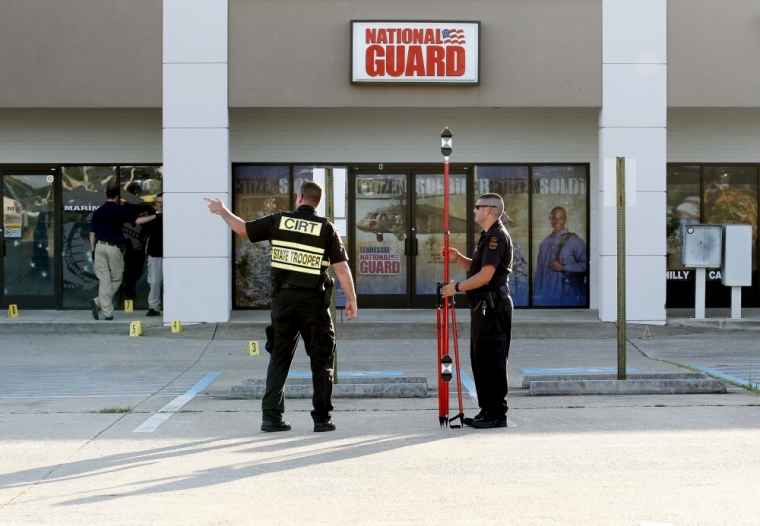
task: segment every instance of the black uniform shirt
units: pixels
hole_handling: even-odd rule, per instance
[[[141,231],[142,236],[149,238],[147,250],[148,255],[155,258],[163,257],[163,213],[156,212],[156,219],[144,224]]]
[[[468,278],[474,276],[486,265],[493,265],[496,269],[492,278],[487,285],[480,289],[491,290],[507,282],[508,274],[512,272],[513,249],[511,237],[499,219],[486,231],[482,231],[473,255],[471,267],[467,275]]]
[[[271,240],[273,231],[278,227],[280,214],[272,214],[272,215],[253,221],[246,222],[246,232],[251,242],[257,242],[265,240]],[[332,264],[348,261],[348,257],[341,239],[335,227],[331,222],[327,221],[326,228],[328,229],[327,236],[326,256]],[[316,216],[316,211],[314,207],[307,205],[300,205],[296,211],[303,214]]]
[[[124,224],[128,223],[135,225],[136,217],[124,208],[112,201],[108,201],[96,210],[93,215],[91,221],[90,231],[95,233],[96,240],[110,243],[114,245],[121,246],[123,242],[123,232]]]

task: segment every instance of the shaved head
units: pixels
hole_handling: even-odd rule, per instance
[[[487,193],[482,195],[478,198],[477,203],[483,205],[492,207],[491,214],[494,215],[499,219],[504,211],[504,204],[503,200],[499,194],[493,193]]]

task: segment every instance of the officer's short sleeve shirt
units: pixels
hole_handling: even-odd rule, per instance
[[[246,232],[251,242],[257,242],[271,239],[273,231],[278,223],[279,214],[274,214],[263,218],[246,222]],[[333,224],[328,221],[325,228],[328,228],[326,254],[331,264],[348,261],[348,257],[346,251],[339,234]],[[315,214],[314,208],[306,205],[297,208],[299,212]]]
[[[491,265],[497,269],[496,275],[511,272],[512,260],[512,251],[513,251],[511,239],[503,227],[501,221],[497,221],[488,231],[483,231],[477,245],[473,258],[473,262],[468,277],[477,274],[484,266]]]

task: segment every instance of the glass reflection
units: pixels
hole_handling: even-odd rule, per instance
[[[290,166],[235,166],[233,174],[234,193],[233,212],[246,221],[262,218],[276,212],[290,209]],[[271,304],[270,291],[270,245],[268,241],[250,243],[246,237],[234,234],[234,274],[233,307],[267,307]]]
[[[586,306],[588,302],[588,251],[586,242],[587,222],[587,179],[586,168],[582,166],[533,166],[532,207],[533,266],[534,270],[533,306]]]
[[[3,191],[3,219],[6,253],[2,259],[4,278],[4,296],[54,296],[54,290],[54,221],[53,174],[45,175],[6,175],[2,177]]]
[[[63,300],[63,308],[89,307],[91,298],[97,296],[98,280],[94,272],[89,242],[90,222],[92,215],[106,200],[105,191],[107,186],[118,183],[117,166],[70,166],[62,168],[62,200],[63,212],[62,216]]]

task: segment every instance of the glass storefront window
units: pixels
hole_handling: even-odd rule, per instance
[[[501,218],[513,241],[513,271],[509,278],[510,291],[515,306],[529,306],[529,267],[527,257],[530,245],[529,166],[475,166],[475,199],[486,193],[495,193],[500,195],[504,201],[506,217]],[[475,242],[480,238],[480,227],[475,225]]]
[[[443,259],[440,255],[440,251],[443,246],[443,219],[444,183],[442,174],[415,174],[415,205],[414,209],[417,255],[415,270],[415,294],[436,295],[436,286],[443,276]],[[451,173],[449,179],[449,242],[451,247],[466,254],[467,238],[467,183],[465,175]],[[461,274],[461,269],[456,262],[449,262],[449,275],[453,277]]]
[[[552,307],[563,306],[586,306],[588,302],[588,254],[586,234],[588,230],[587,217],[587,171],[585,166],[534,166],[532,172],[532,251],[531,258],[534,271],[532,288],[534,306]]]
[[[347,166],[338,166],[311,165],[307,166],[293,166],[293,186],[292,191],[294,204],[301,185],[305,182],[315,180],[315,171],[317,175],[316,180],[321,184],[325,181],[327,171],[331,170],[335,187],[334,204],[334,223],[345,247],[348,243],[347,232],[348,191],[347,184]],[[337,278],[335,282],[336,306],[343,307],[346,302],[346,296]],[[324,208],[325,198],[323,195],[323,203],[317,213],[321,213]],[[340,186],[342,182],[342,190]]]
[[[752,226],[753,260],[753,270],[757,270],[757,252],[758,216],[758,172],[756,167],[732,166],[704,166],[703,213],[704,223],[721,224],[747,224]]]
[[[62,302],[64,308],[89,308],[91,298],[96,297],[99,283],[94,272],[89,241],[90,223],[93,214],[106,200],[105,191],[107,186],[116,185],[121,188],[119,205],[127,207],[137,217],[153,214],[156,195],[162,192],[162,178],[163,170],[161,166],[64,166],[62,170],[62,198],[63,214],[62,229],[63,287]],[[124,224],[125,267],[122,287],[119,294],[114,299],[118,306],[123,298],[135,300],[134,308],[148,308],[147,299],[149,291],[145,269],[145,258],[139,226]]]
[[[90,223],[93,213],[106,201],[105,190],[107,186],[118,183],[117,166],[68,166],[62,168],[62,231],[63,285],[62,298],[63,308],[85,308],[90,306],[91,299],[97,295],[99,283],[94,271],[89,242]]]
[[[264,217],[276,212],[290,209],[291,192],[290,183],[290,166],[244,166],[234,166],[233,173],[234,199],[232,212],[247,221]],[[234,246],[233,268],[234,272],[233,307],[268,307],[270,303],[270,245],[268,241],[250,243],[246,237],[233,234]]]
[[[120,204],[125,207],[136,217],[150,215],[155,212],[155,200],[157,195],[162,192],[163,170],[161,166],[121,166],[119,170],[120,176]],[[147,281],[146,257],[143,236],[141,235],[142,227],[124,224],[124,272],[122,286],[122,292],[125,298],[135,301],[134,308],[147,309],[150,287]]]
[[[3,258],[0,258],[4,296],[54,296],[55,273],[54,250],[55,215],[53,191],[54,176],[50,174],[46,175],[21,175],[7,174],[2,176],[3,214],[4,240],[6,251]]]
[[[695,224],[700,222],[701,214],[700,179],[700,166],[680,166],[678,167],[669,167],[667,174],[667,267],[667,276],[669,280],[687,280],[691,274],[683,271],[687,270],[681,263],[681,226],[685,224]]]
[[[755,307],[758,301],[757,284],[758,192],[758,167],[753,165],[683,165],[672,164],[667,167],[667,308],[693,308],[695,299],[694,286],[695,273],[693,268],[687,268],[681,265],[681,227],[686,224],[747,224],[752,226],[753,279],[751,289],[742,295],[743,307]],[[708,269],[706,276],[706,307],[711,308],[728,307],[731,303],[730,288],[722,286],[720,271],[716,269]]]
[[[355,282],[357,295],[398,295],[407,293],[407,258],[405,257],[407,237],[408,189],[407,181],[408,175],[404,174],[379,174],[357,175],[355,181],[355,216],[357,220],[355,237],[356,241],[354,251],[356,273]]]

